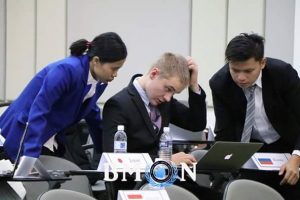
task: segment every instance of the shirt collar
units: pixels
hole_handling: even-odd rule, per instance
[[[133,84],[136,89],[137,90],[145,105],[148,106],[149,104],[149,100],[145,91],[142,87],[138,81],[138,79],[141,77],[138,77],[134,79]]]
[[[261,79],[262,75],[262,71],[260,71],[260,73],[257,79],[253,85],[255,84],[259,87],[262,88],[262,83]]]
[[[95,85],[99,82],[95,79],[94,78],[92,75],[90,69],[89,71],[87,85],[91,85],[90,84]]]

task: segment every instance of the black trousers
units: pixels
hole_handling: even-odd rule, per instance
[[[300,200],[300,182],[293,186],[291,185],[282,185],[281,187],[280,183],[284,175],[279,177],[278,172],[270,171],[248,170],[244,170],[246,171],[241,171],[241,178],[254,180],[265,184],[272,187],[273,188],[279,192],[285,199],[290,200]],[[271,144],[264,144],[262,148],[258,151],[263,152],[284,153],[291,153],[293,149],[291,146],[281,139],[279,139],[279,140]],[[258,141],[250,140],[253,142],[257,142]]]

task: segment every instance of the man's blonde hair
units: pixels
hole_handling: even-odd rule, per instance
[[[172,77],[178,77],[180,81],[184,87],[188,86],[188,85],[190,81],[190,73],[189,71],[187,59],[180,55],[167,52],[162,55],[151,67],[149,72],[155,67],[159,69],[160,73],[160,78],[164,78],[168,79]]]

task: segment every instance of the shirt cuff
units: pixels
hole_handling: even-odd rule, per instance
[[[300,150],[294,150],[292,153],[292,155],[296,155],[300,157]]]
[[[201,90],[202,90],[200,86],[201,85],[197,85],[199,86],[199,91],[196,92],[190,88],[190,90],[196,94],[201,95]]]

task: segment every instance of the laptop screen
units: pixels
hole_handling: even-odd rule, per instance
[[[197,164],[197,169],[220,170],[229,170],[231,171],[235,170],[239,170],[244,163],[251,158],[252,155],[260,149],[263,144],[261,143],[254,143],[232,142],[227,142],[219,141],[215,143]]]
[[[14,165],[13,169],[12,173],[13,172],[12,174],[13,176],[16,170],[21,156],[21,152],[23,148],[23,145],[25,137],[27,132],[28,126],[28,122],[26,122],[25,128],[20,141],[19,147],[15,161],[13,165]]]
[[[13,170],[11,171],[12,170],[7,170],[1,171],[1,172],[0,176],[3,177],[13,177],[18,165],[18,163],[20,159],[21,152],[23,148],[24,139],[27,132],[28,126],[28,121],[25,126],[25,128],[21,138],[17,154],[16,158],[13,164]]]

